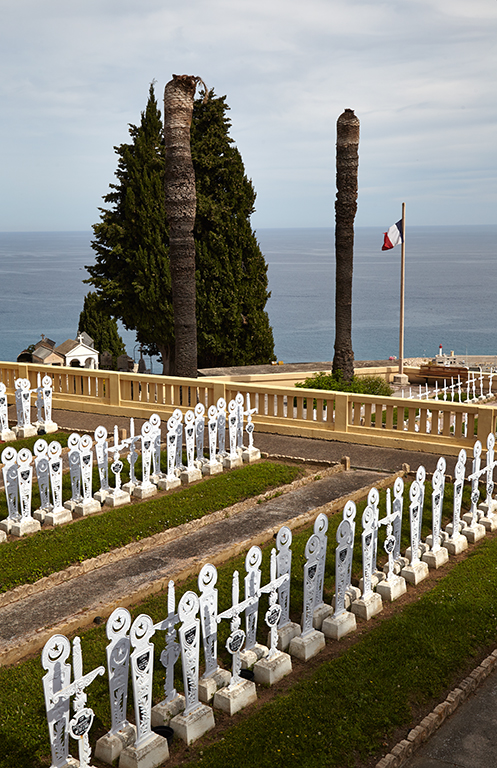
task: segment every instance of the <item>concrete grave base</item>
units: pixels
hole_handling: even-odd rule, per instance
[[[423,561],[419,561],[413,565],[411,564],[404,567],[401,572],[401,576],[408,582],[411,584],[416,585],[426,578],[429,573],[429,568],[427,563]]]
[[[73,510],[73,514],[75,518],[84,517],[88,515],[94,514],[101,511],[101,505],[96,499],[93,499],[85,501],[76,504]]]
[[[325,646],[325,636],[322,631],[313,630],[303,637],[294,637],[290,642],[288,650],[291,656],[294,656],[301,660],[306,661],[318,654]]]
[[[93,496],[93,498],[99,502],[101,504],[103,504],[105,500],[110,493],[110,490],[102,489],[98,490]]]
[[[181,481],[179,477],[173,476],[175,477],[167,477],[159,480],[158,485],[159,489],[164,490],[171,490],[180,486],[181,485]]]
[[[227,469],[232,469],[241,467],[243,463],[241,456],[238,455],[234,457],[227,455],[223,460],[223,466]]]
[[[329,617],[333,612],[332,606],[323,603],[314,610],[313,615],[313,625],[314,629],[321,630],[322,624],[325,618]]]
[[[202,474],[201,470],[197,468],[192,468],[194,469],[185,470],[180,473],[180,480],[183,485],[187,485],[198,481],[202,479]]]
[[[355,615],[367,621],[382,611],[383,607],[381,595],[373,591],[366,599],[360,598],[352,603],[351,610]]]
[[[48,422],[40,422],[36,421],[34,425],[37,430],[37,434],[52,434],[58,431],[58,424],[52,421]]]
[[[248,449],[250,448],[245,448],[242,452],[242,461],[245,463],[252,463],[260,460],[261,456],[260,450],[256,448]]]
[[[114,508],[130,503],[131,499],[130,494],[125,492],[121,489],[111,491],[106,497],[104,501],[104,505]]]
[[[202,475],[208,476],[212,476],[223,472],[223,467],[222,463],[216,461],[211,464],[210,462],[205,463],[202,468]]]
[[[157,494],[157,486],[151,483],[148,485],[136,485],[132,492],[133,497],[140,499],[145,499],[153,496]]]
[[[169,725],[171,719],[181,713],[185,708],[185,697],[179,693],[173,700],[169,702],[163,701],[151,708],[151,722],[152,728],[159,726],[165,726]]]
[[[9,429],[7,429],[0,432],[0,440],[4,442],[7,442],[12,441],[16,439],[16,435],[14,431]]]
[[[484,517],[492,517],[495,512],[497,512],[497,501],[492,499],[490,502],[490,506],[486,501],[484,501],[478,505],[478,511],[482,513]]]
[[[193,743],[204,735],[208,731],[215,727],[214,714],[212,708],[200,703],[198,707],[187,715],[179,714],[170,721],[169,725],[177,736],[188,745]]]
[[[6,533],[6,534],[10,534],[11,529],[13,524],[13,522],[10,518],[6,518],[0,521],[0,530]]]
[[[271,686],[287,675],[291,673],[292,669],[292,665],[291,658],[289,654],[278,651],[270,658],[263,658],[254,665],[254,678],[256,683],[267,685]]]
[[[377,584],[386,579],[386,574],[381,571],[377,571],[372,574],[371,579],[371,588],[374,589],[377,585]],[[364,591],[364,581],[362,577],[359,581],[359,585],[358,587],[361,595]]]
[[[424,553],[429,550],[428,544],[420,541],[418,548],[418,557],[421,558]],[[405,551],[405,557],[409,564],[412,559],[412,548],[409,546]]]
[[[448,551],[450,555],[457,555],[459,554],[468,548],[468,541],[466,537],[461,534],[457,534],[453,539],[447,539],[445,543],[445,547]]]
[[[33,512],[32,515],[34,519],[39,521],[42,525],[43,524],[46,516],[50,510],[51,509],[43,508],[39,508]]]
[[[68,510],[72,513],[76,505],[81,502],[81,499],[77,501],[73,499],[69,499],[63,503],[63,507],[67,510]]]
[[[231,716],[247,706],[253,703],[257,700],[256,686],[253,681],[243,680],[232,687],[223,688],[214,695],[213,706]]]
[[[64,524],[72,521],[72,511],[62,508],[58,510],[53,510],[47,513],[44,520],[44,525],[51,526],[56,526]]]
[[[332,639],[337,640],[356,630],[356,616],[352,613],[346,610],[337,616],[332,616],[327,618],[323,621],[322,630],[325,636]]]
[[[300,635],[301,633],[301,626],[294,622],[288,622],[286,625],[278,629],[278,635],[277,648],[281,651],[286,651],[292,639]],[[268,633],[268,645],[272,644]]]
[[[486,532],[492,532],[497,530],[497,516],[491,513],[490,516],[484,514],[481,518],[480,516],[478,523],[484,526]]]
[[[219,668],[212,675],[207,678],[202,678],[199,680],[198,691],[199,699],[204,703],[209,704],[217,691],[229,685],[231,678],[231,674],[229,670]]]
[[[27,518],[13,523],[10,532],[12,536],[21,537],[28,534],[35,533],[41,529],[41,523],[33,518]]]
[[[269,651],[268,647],[258,643],[257,643],[250,649],[245,649],[240,652],[241,666],[244,669],[251,669],[255,663],[268,655]]]
[[[0,543],[6,541],[7,537],[7,535],[5,531],[4,530],[0,530]]]
[[[485,527],[477,522],[474,526],[467,526],[462,528],[461,534],[466,537],[469,543],[473,544],[485,537],[486,533]]]
[[[395,575],[389,581],[388,579],[378,584],[376,588],[377,592],[381,595],[382,599],[392,602],[397,599],[402,595],[406,593],[407,589],[405,579],[399,575]]]
[[[449,555],[448,551],[445,547],[441,547],[435,551],[431,550],[426,552],[425,553],[422,558],[422,561],[428,564],[429,568],[437,569],[445,564],[449,559]]]
[[[110,764],[119,757],[123,749],[133,744],[136,738],[136,726],[129,724],[116,733],[108,733],[97,740],[95,750],[95,757],[104,762]]]
[[[157,768],[169,758],[168,740],[156,734],[152,733],[145,743],[138,747],[134,745],[128,746],[121,752],[119,760],[119,768]]]
[[[121,488],[123,491],[131,495],[132,495],[135,488],[137,487],[137,483],[135,482],[128,481],[128,482],[122,485]]]
[[[30,437],[36,436],[38,433],[36,426],[30,424],[30,425],[19,427],[14,427],[14,431],[17,439],[24,439]]]

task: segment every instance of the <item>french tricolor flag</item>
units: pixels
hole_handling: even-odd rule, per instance
[[[396,223],[389,228],[388,232],[384,233],[384,242],[381,250],[388,250],[393,248],[403,240],[402,235],[402,219]]]

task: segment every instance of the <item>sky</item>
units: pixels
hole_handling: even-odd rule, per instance
[[[336,120],[346,107],[354,110],[361,124],[357,226],[379,226],[384,230],[401,216],[401,201],[406,201],[407,225],[496,224],[497,186],[497,0],[180,0],[0,0],[0,231],[30,231],[89,230],[99,219],[99,207],[113,180],[117,162],[114,146],[129,140],[128,125],[139,123],[153,79],[160,103],[163,89],[173,73],[200,76],[217,95],[226,95],[232,123],[231,133],[257,193],[253,227],[330,227],[334,225]]]

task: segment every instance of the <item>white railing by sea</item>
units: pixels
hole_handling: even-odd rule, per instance
[[[240,392],[245,399],[249,394],[256,431],[433,452],[444,450],[447,455],[457,455],[461,448],[469,448],[476,436],[484,442],[488,433],[496,430],[497,408],[490,404],[444,400],[410,399],[296,388],[292,385],[270,384],[263,381],[248,382],[222,377],[192,379],[152,375],[2,362],[0,366],[0,381],[5,384],[10,401],[15,393],[15,379],[27,378],[35,389],[38,374],[51,376],[53,384],[53,408],[130,417],[147,418],[152,409],[165,421],[178,407],[183,413],[201,403],[207,409],[221,398],[228,402]]]

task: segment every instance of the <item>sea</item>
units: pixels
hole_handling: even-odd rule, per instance
[[[435,356],[441,344],[444,352],[459,355],[497,355],[497,225],[412,227],[406,233],[405,319],[405,357]],[[0,360],[14,361],[22,350],[38,341],[43,333],[58,344],[75,337],[85,294],[92,288],[83,282],[88,276],[85,266],[94,263],[90,232],[0,232]],[[274,335],[276,359],[287,363],[331,361],[334,354],[334,301],[335,295],[334,232],[332,228],[257,229],[256,234],[268,265],[270,297],[267,308]],[[353,285],[353,352],[356,360],[384,360],[399,353],[400,247],[382,252],[383,232],[381,227],[357,227],[355,233]],[[139,352],[134,332],[119,327],[128,352],[137,361]],[[162,369],[156,358],[148,361],[154,373]]]

